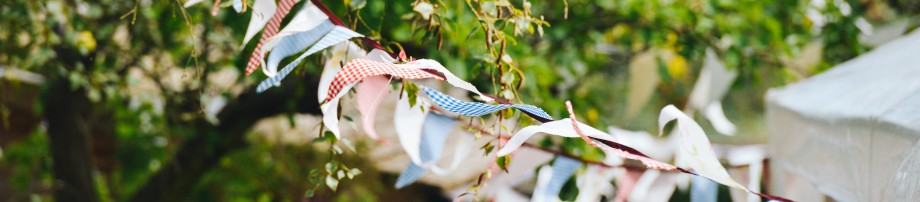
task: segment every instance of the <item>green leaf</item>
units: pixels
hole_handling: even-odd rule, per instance
[[[484,155],[489,155],[487,154],[491,153],[494,148],[491,141],[488,142],[479,149],[484,149]]]
[[[322,174],[320,170],[318,169],[311,169],[308,176],[309,181],[313,184],[319,184],[320,182],[320,177]]]
[[[335,172],[338,168],[336,164],[332,162],[327,162],[325,165],[326,172],[329,174],[331,174]]]
[[[315,189],[311,188],[307,189],[305,193],[305,197],[313,197],[315,193]]]
[[[409,82],[405,82],[405,90],[407,94],[410,106],[410,107],[414,107],[416,105],[417,101],[417,94],[419,90],[419,87]]]
[[[510,163],[510,159],[511,160],[509,156],[501,156],[496,159],[496,161],[498,165],[501,169],[507,173],[509,172],[507,168],[507,167]]]
[[[328,188],[329,187],[331,190],[336,191],[337,189],[337,188],[339,181],[331,175],[327,175],[325,179],[325,182]]]
[[[348,178],[351,179],[356,176],[362,174],[362,171],[360,169],[356,168],[353,168],[349,170],[347,174],[348,174]]]

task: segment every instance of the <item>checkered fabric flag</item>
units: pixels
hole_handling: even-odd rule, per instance
[[[420,159],[423,164],[430,165],[437,163],[440,158],[447,138],[452,131],[456,124],[456,120],[450,117],[434,113],[429,113],[425,120],[419,148],[420,154]],[[395,187],[399,189],[409,185],[422,177],[428,170],[425,165],[417,165],[410,161],[403,173],[401,173],[396,182]]]
[[[606,147],[602,146],[600,148],[607,151],[611,152],[618,156],[622,158],[628,159],[637,160],[646,165],[649,169],[658,170],[674,170],[678,167],[669,164],[658,161],[649,157],[635,149],[612,141],[594,138],[591,139],[595,140],[607,146]]]
[[[313,45],[320,40],[335,27],[330,21],[325,20],[311,30],[297,33],[282,37],[277,45],[268,53],[268,57],[264,64],[263,70],[267,75],[272,76],[276,75],[279,69],[279,65],[283,59],[305,50]]]
[[[440,107],[452,112],[464,115],[465,116],[480,116],[493,113],[493,112],[509,108],[516,108],[528,113],[545,119],[552,120],[553,118],[543,110],[533,105],[519,104],[510,105],[508,104],[501,104],[493,105],[476,102],[468,102],[457,99],[427,87],[422,86],[428,96]]]
[[[546,186],[542,196],[533,196],[536,197],[543,197],[543,200],[537,200],[548,202],[557,197],[562,188],[566,181],[574,175],[577,169],[581,167],[582,163],[581,161],[566,157],[562,156],[558,156],[553,163],[552,168],[552,176]]]
[[[272,37],[279,31],[280,25],[283,19],[289,12],[294,5],[300,1],[298,0],[280,0],[279,5],[276,11],[272,17],[264,30],[259,42],[253,52],[248,63],[245,71],[245,75],[248,76],[258,67],[262,60],[262,45],[266,42]]]
[[[440,80],[445,80],[437,75],[424,71],[424,67],[417,67],[420,65],[415,62],[410,62],[403,64],[392,64],[385,62],[373,61],[365,59],[356,59],[349,62],[338,72],[330,86],[326,101],[330,101],[334,97],[346,86],[352,84],[370,76],[383,75],[388,75],[399,78],[406,79],[419,79],[432,78]]]
[[[259,93],[263,92],[269,88],[280,85],[280,81],[284,79],[289,74],[308,56],[334,45],[348,40],[352,38],[363,37],[362,35],[344,27],[338,26],[334,26],[331,31],[330,31],[305,52],[293,61],[285,66],[284,68],[275,75],[265,80],[259,84],[256,91]]]
[[[570,101],[566,101],[566,108],[570,115],[571,122],[576,133],[590,145],[596,147],[612,152],[622,158],[637,160],[641,162],[648,167],[656,170],[660,169],[669,170],[673,170],[677,168],[675,166],[652,159],[639,151],[632,148],[612,141],[599,139],[595,139],[608,146],[608,147],[600,146],[582,132],[578,123]]]

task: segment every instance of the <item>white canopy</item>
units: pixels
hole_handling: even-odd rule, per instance
[[[839,201],[920,201],[920,116],[920,31],[911,33],[816,76],[784,87],[770,90],[767,94],[766,115],[770,138],[769,149],[772,161],[774,192],[784,197],[796,190],[786,186],[799,179],[807,181],[822,193]],[[798,198],[798,200],[810,200],[816,198]],[[794,200],[797,196],[788,196]]]

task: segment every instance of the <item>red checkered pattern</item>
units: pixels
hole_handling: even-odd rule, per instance
[[[576,132],[584,141],[590,145],[595,147],[599,147],[597,144],[588,137],[585,135],[583,133],[580,129],[577,123],[578,123],[573,109],[570,101],[566,101],[566,108],[568,111],[570,115],[570,119],[572,123],[573,127]]]
[[[212,8],[211,13],[212,16],[216,16],[218,13],[220,6],[219,8],[221,1],[222,0],[215,0],[214,4]]]
[[[291,9],[299,0],[281,0],[274,14],[270,20],[267,24],[265,30],[264,30],[259,42],[255,48],[246,67],[245,74],[247,76],[254,72],[262,62],[261,58],[263,57],[262,52],[262,45],[275,35],[276,35],[279,30],[281,22]]]
[[[579,127],[570,101],[566,101],[566,108],[570,114],[570,120],[572,121],[573,127],[577,134],[583,139],[590,145],[596,147],[612,152],[618,156],[622,158],[637,160],[641,162],[645,165],[650,169],[658,170],[662,169],[667,170],[673,170],[678,167],[672,165],[655,160],[643,155],[631,153],[627,151],[620,149],[608,147],[602,147],[598,145],[591,139],[585,135],[583,133]]]
[[[677,168],[677,167],[669,164],[658,161],[642,155],[633,154],[623,150],[613,148],[605,147],[601,147],[602,149],[613,152],[613,153],[622,158],[637,160],[646,165],[649,169],[658,170],[673,170]]]
[[[373,61],[364,59],[356,59],[349,62],[337,73],[332,82],[329,89],[326,101],[330,101],[346,86],[370,76],[383,75],[388,75],[404,79],[417,79],[434,78],[440,80],[444,80],[437,75],[424,71],[425,67],[419,67],[420,63],[412,62],[404,64],[392,64],[384,62]]]

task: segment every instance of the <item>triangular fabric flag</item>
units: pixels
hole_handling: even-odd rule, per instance
[[[675,166],[653,159],[635,149],[621,144],[615,141],[607,139],[601,139],[583,134],[582,128],[587,128],[597,130],[583,124],[579,124],[575,119],[575,115],[570,102],[566,100],[566,107],[570,115],[572,126],[575,132],[590,145],[600,148],[606,151],[611,152],[622,158],[638,160],[651,169],[659,169],[672,170],[677,168]],[[606,147],[600,146],[590,139],[596,140],[606,145]]]
[[[657,49],[649,49],[649,50],[633,55],[628,65],[628,82],[626,115],[626,119],[631,119],[637,116],[642,109],[649,101],[655,93],[656,88],[661,80],[658,68],[659,50]]]
[[[393,64],[385,62],[374,61],[365,59],[357,59],[349,62],[340,70],[331,83],[326,100],[329,101],[337,94],[342,91],[343,87],[347,85],[353,84],[369,76],[384,75],[388,75],[404,79],[417,79],[434,78],[439,80],[443,80],[443,78],[428,72],[412,67],[418,65],[414,61],[403,64]]]
[[[531,202],[553,202],[560,200],[556,198],[550,201],[545,201],[544,197],[550,180],[553,176],[553,168],[549,165],[545,165],[538,168],[537,175],[536,184],[531,197]]]
[[[538,133],[545,133],[570,138],[575,138],[579,137],[572,124],[570,118],[558,120],[537,125],[528,126],[517,131],[503,147],[499,149],[497,156],[504,156],[509,154],[520,147],[527,139]],[[614,141],[614,137],[610,135],[586,125],[582,123],[578,122],[579,126],[582,127],[583,134],[590,137],[612,141]]]
[[[331,132],[338,138],[341,138],[340,133],[338,115],[338,110],[339,100],[347,93],[342,93],[335,97],[330,102],[324,103],[320,106],[323,116],[322,118],[323,124],[327,130]],[[344,87],[350,89],[355,85],[351,85]]]
[[[727,69],[723,63],[718,58],[715,52],[711,48],[706,50],[706,56],[703,67],[690,95],[688,105],[693,108],[702,111],[704,115],[712,124],[715,129],[721,134],[730,135],[734,134],[736,130],[736,126],[729,121],[724,114],[721,104],[721,100],[728,92],[732,84],[737,76],[737,72]]]
[[[412,162],[418,165],[422,165],[419,151],[421,142],[421,137],[426,115],[430,112],[429,108],[430,104],[424,99],[418,99],[415,106],[410,106],[408,92],[403,91],[403,94],[397,102],[395,108],[393,121],[400,143]]]
[[[362,126],[366,134],[370,137],[375,140],[379,139],[379,137],[374,129],[376,112],[383,100],[389,93],[389,88],[390,78],[386,78],[385,76],[372,76],[364,79],[356,88],[356,101],[358,106],[358,110],[361,115]]]
[[[542,195],[537,195],[536,189],[531,201],[547,202],[554,201],[558,201],[558,195],[566,181],[574,175],[577,170],[582,164],[582,162],[568,157],[559,156],[554,160],[552,167],[552,176],[546,184],[545,190],[538,192]]]
[[[457,145],[454,150],[454,154],[452,158],[451,163],[447,168],[442,168],[436,165],[437,164],[432,164],[429,168],[430,171],[435,174],[441,176],[452,174],[451,172],[456,169],[462,164],[464,159],[476,148],[474,137],[471,135],[467,135],[459,137],[459,142],[451,144]]]
[[[278,32],[283,18],[287,15],[290,10],[299,0],[280,0],[279,5],[266,26],[265,30],[264,30],[259,42],[256,46],[247,64],[245,71],[245,75],[250,75],[260,64],[262,60],[263,55],[262,46],[266,42]]]
[[[252,12],[249,24],[245,33],[243,42],[241,46],[245,46],[249,42],[269,21],[276,11],[277,6],[274,0],[254,0],[252,7]]]
[[[613,201],[634,201],[632,200],[628,200],[634,192],[640,178],[643,176],[644,170],[628,167],[624,167],[621,169],[622,173],[617,180],[617,193]],[[653,169],[648,171],[654,171]]]
[[[567,111],[569,112],[570,116],[570,122],[571,122],[573,126],[572,127],[579,136],[581,138],[587,143],[592,146],[597,147],[601,147],[598,145],[582,132],[579,126],[579,122],[578,122],[573,109],[572,105],[570,101],[566,101],[565,103]]]
[[[267,61],[263,61],[263,73],[270,77],[276,75],[278,71],[278,64],[283,59],[298,52],[302,51],[315,43],[332,30],[334,26],[325,14],[310,2],[307,2],[289,23],[279,32],[263,44],[261,55],[264,55],[270,51]]]
[[[221,0],[215,0],[212,8],[211,13],[212,16],[216,16],[218,14],[221,2]]]
[[[333,29],[334,25],[328,20],[324,21],[312,30],[293,34],[286,36],[277,36],[272,38],[270,42],[275,42],[279,46],[264,49],[263,51],[272,50],[268,55],[267,61],[263,63],[262,71],[266,76],[271,77],[278,74],[278,65],[283,59],[302,51],[316,42],[322,37]]]
[[[204,1],[205,0],[190,0],[186,1],[183,5],[183,7],[188,8],[197,4]]]
[[[594,202],[601,201],[601,196],[606,196],[611,199],[614,189],[611,183],[614,176],[614,169],[608,169],[595,165],[588,165],[583,174],[577,177],[576,184],[579,191],[577,196],[574,202]]]
[[[658,170],[645,170],[636,182],[626,201],[636,201],[659,202],[665,202],[669,201],[677,187],[676,185],[677,181],[677,173],[663,173]]]
[[[438,161],[448,136],[456,125],[456,120],[446,116],[434,113],[429,113],[425,119],[421,139],[421,143],[419,149],[420,153],[419,156],[422,163],[420,166],[410,161],[406,169],[398,178],[395,185],[397,189],[404,187],[418,180],[427,171],[426,167],[433,165]]]
[[[662,109],[659,118],[659,135],[663,134],[664,127],[667,123],[673,120],[678,120],[675,129],[679,138],[677,154],[682,158],[677,158],[694,170],[693,171],[699,175],[730,187],[747,190],[745,187],[739,184],[730,177],[725,169],[721,164],[712,149],[712,147],[703,129],[691,118],[672,105],[669,105]]]
[[[320,106],[323,114],[323,123],[325,127],[337,137],[340,137],[339,127],[338,125],[339,121],[338,116],[338,109],[339,101],[343,96],[347,94],[346,92],[354,86],[354,84],[344,87],[346,90],[341,93],[337,95],[329,102],[324,103]],[[349,57],[364,57],[364,51],[359,48],[354,48],[356,50],[346,51],[355,55],[341,54],[333,54],[333,56],[327,63],[326,67],[328,68],[333,67],[337,68],[336,62],[339,60],[343,61],[349,59]],[[350,43],[345,44],[339,49],[344,49],[354,47],[358,47]],[[322,86],[322,83],[319,85]]]
[[[237,13],[241,13],[243,10],[243,5],[242,0],[233,0],[232,2],[232,6]]]
[[[258,86],[256,91],[259,93],[263,92],[271,87],[280,85],[280,81],[285,77],[308,56],[336,44],[346,41],[351,38],[360,37],[363,36],[347,28],[338,26],[334,26],[334,28],[305,52],[296,59],[287,65],[275,75],[261,82]],[[323,100],[327,101],[331,101],[331,97]],[[339,88],[345,87],[343,86]]]
[[[374,58],[373,54],[375,54],[373,50],[370,53],[366,54],[362,48],[350,41],[345,41],[345,42],[337,44],[330,49],[331,56],[327,58],[324,64],[323,69],[317,88],[317,98],[318,102],[322,103],[326,101],[326,96],[332,81],[342,67],[343,64],[354,59],[363,58]],[[285,73],[285,70],[281,71]]]
[[[668,161],[674,157],[674,145],[670,139],[658,138],[655,137],[651,134],[645,131],[632,131],[619,128],[613,126],[609,126],[608,129],[609,134],[615,135],[618,142],[624,145],[628,145],[633,148],[640,151],[652,158],[657,160]]]
[[[716,202],[718,199],[718,184],[704,177],[697,176],[693,176],[691,182],[691,188],[690,192],[691,202]]]
[[[428,96],[440,107],[452,112],[467,116],[480,116],[493,113],[493,112],[509,108],[517,108],[532,116],[536,116],[546,120],[552,120],[553,118],[543,110],[533,105],[519,104],[509,105],[511,104],[498,104],[494,105],[476,102],[468,102],[457,99],[427,87],[422,86],[423,89]]]

